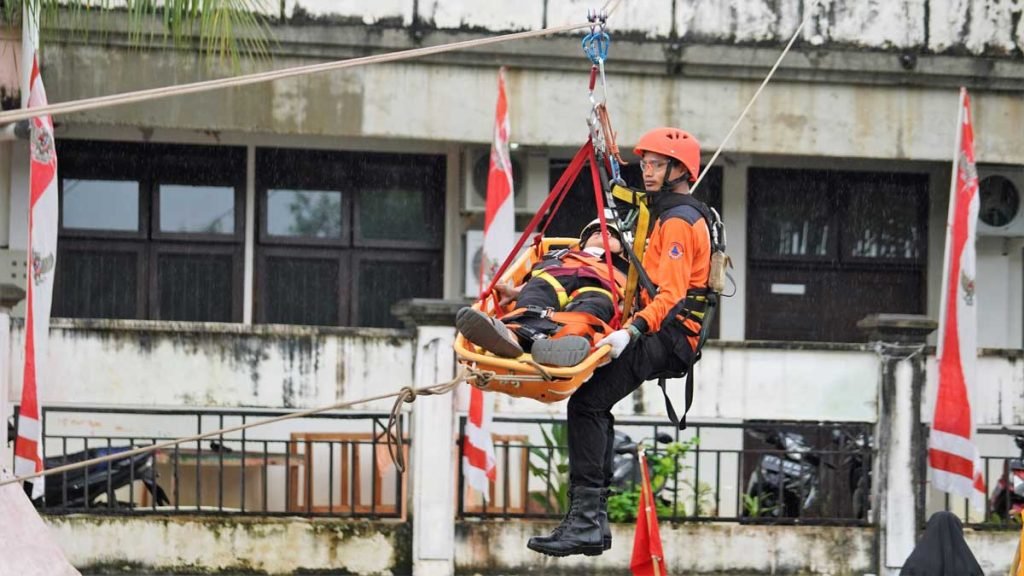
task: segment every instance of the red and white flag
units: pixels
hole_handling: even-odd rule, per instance
[[[498,96],[488,178],[480,283],[481,291],[485,291],[502,263],[515,246],[514,223],[513,178],[509,146],[510,126],[505,87],[503,66],[498,73]],[[489,483],[496,479],[496,463],[491,428],[493,398],[475,387],[471,387],[468,422],[465,429],[463,470],[468,484],[483,495],[486,500],[489,496]]]
[[[930,431],[928,459],[932,482],[937,489],[969,498],[976,509],[983,509],[985,497],[982,463],[974,438],[975,429],[971,406],[971,398],[976,379],[977,343],[976,286],[976,225],[979,208],[978,180],[974,151],[974,136],[969,97],[965,88],[961,88],[957,128],[957,145],[954,159],[947,232],[937,353],[938,381],[935,409]]]
[[[515,246],[513,175],[509,146],[510,132],[504,76],[504,66],[499,70],[498,81],[498,96],[488,178],[483,244],[479,285],[482,292],[486,290],[498,269]]]
[[[47,349],[53,284],[56,260],[58,212],[57,162],[51,117],[44,116],[31,119],[30,156],[30,185],[27,302],[25,328],[25,361],[22,394],[15,447],[15,476],[29,475],[43,471],[40,387]],[[48,104],[38,65],[38,58],[33,56],[28,107],[39,107]],[[44,491],[44,479],[40,477],[33,480],[32,499],[40,497]]]
[[[664,552],[657,517],[657,509],[653,497],[646,459],[643,450],[639,448],[638,455],[641,472],[641,493],[638,506],[637,519],[630,565],[632,576],[666,576],[666,570]]]

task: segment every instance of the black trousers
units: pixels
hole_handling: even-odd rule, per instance
[[[570,480],[573,484],[588,487],[606,487],[611,480],[613,455],[614,419],[611,410],[619,401],[638,388],[642,383],[663,372],[684,372],[685,362],[665,346],[663,335],[646,334],[641,336],[627,347],[618,358],[597,369],[590,378],[570,397],[567,408]]]
[[[553,286],[542,278],[532,278],[524,286],[517,299],[516,307],[527,307],[550,308],[560,312],[558,297]],[[605,293],[594,291],[587,291],[579,294],[566,306],[565,311],[574,311],[588,313],[607,323],[611,321],[615,311],[613,302]],[[590,277],[574,275],[563,275],[555,277],[569,295],[583,287],[604,287],[599,281]],[[560,326],[548,319],[523,317],[515,319],[515,323],[529,328],[531,332],[548,336],[554,333]],[[532,340],[519,330],[520,342],[528,352]]]

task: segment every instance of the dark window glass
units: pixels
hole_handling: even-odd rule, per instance
[[[828,192],[826,181],[818,178],[801,177],[788,171],[764,171],[764,175],[751,182],[750,196],[751,216],[751,248],[755,257],[770,258],[825,259],[835,254],[835,224],[832,217],[836,210],[833,195]]]
[[[358,325],[362,326],[398,328],[402,326],[400,321],[391,314],[390,307],[397,301],[415,297],[431,295],[432,264],[425,262],[388,262],[366,260],[361,262],[358,268],[358,294],[357,311]]]
[[[928,188],[928,175],[855,172],[751,169],[749,173],[749,222],[748,251],[751,256],[748,274],[746,336],[751,339],[856,342],[865,340],[867,335],[856,326],[858,321],[873,313],[921,314],[924,310]]]
[[[413,156],[407,159],[390,155],[370,158],[361,163],[362,171],[362,182],[359,188],[359,236],[362,240],[385,241],[401,241],[433,246],[438,244],[440,239],[444,179],[436,164],[440,162],[429,157]]]
[[[232,322],[233,263],[231,255],[199,254],[159,254],[157,261],[158,271],[159,310],[157,316],[163,320]]]
[[[342,234],[342,193],[337,191],[270,189],[267,192],[267,230],[269,235],[283,237],[303,237],[333,239],[340,239]]]
[[[850,179],[842,184],[843,191],[849,194],[849,218],[844,229],[844,255],[855,258],[919,261],[925,249],[926,238],[924,228],[927,206],[927,182],[912,176],[892,175],[888,177]]]
[[[70,229],[92,230],[139,231],[139,181],[79,179],[68,178],[63,180],[63,200],[62,207],[63,227]]]
[[[266,278],[265,321],[269,323],[311,325],[337,325],[339,321],[339,262],[335,259],[312,259],[285,257],[267,257],[264,262]]]
[[[203,186],[172,184],[161,184],[159,188],[160,194],[160,232],[211,234],[233,234],[235,230],[235,191],[234,187],[218,186]]]
[[[138,316],[138,257],[137,253],[106,250],[69,250],[61,249],[58,254],[53,303],[53,317],[108,318],[130,319]]]

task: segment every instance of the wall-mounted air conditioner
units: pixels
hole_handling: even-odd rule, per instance
[[[463,159],[463,208],[465,212],[484,212],[486,208],[487,185],[490,165],[490,148],[477,146],[466,148]],[[514,204],[516,212],[524,212],[528,210],[528,181],[530,177],[525,165],[529,160],[525,154],[513,153],[511,158],[513,170],[514,198]]]
[[[979,235],[989,236],[1024,237],[1024,203],[1021,198],[1024,193],[1024,167],[1009,166],[981,165],[978,168],[980,202],[977,231]]]

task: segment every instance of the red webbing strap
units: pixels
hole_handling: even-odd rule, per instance
[[[589,162],[598,214],[604,252],[605,263],[607,267],[609,285],[616,286],[609,242],[609,235],[605,213],[604,195],[598,170],[597,158],[591,145],[589,153]],[[619,327],[621,319],[620,300],[617,290],[613,290],[613,300],[615,312],[609,324],[615,329]]]
[[[498,281],[511,264],[529,236],[537,226],[541,218],[556,200],[561,205],[559,198],[563,197],[580,172],[585,161],[594,154],[592,142],[589,140],[580,148],[549,194],[540,208],[535,214],[512,250],[507,256],[504,262],[492,278],[486,290],[481,293],[480,301],[493,292]]]

